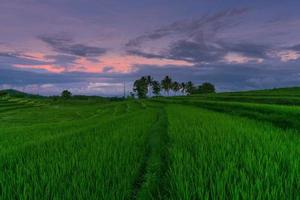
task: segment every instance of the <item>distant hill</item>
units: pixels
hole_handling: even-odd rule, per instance
[[[0,90],[0,96],[4,95],[17,96],[27,96],[28,94],[17,90],[11,89],[7,89],[5,90]]]
[[[29,97],[38,98],[43,96],[30,94],[27,93],[12,89],[7,89],[5,90],[0,90],[0,96],[7,95],[11,96],[12,97],[21,97],[19,98],[25,97]]]
[[[59,96],[48,96],[50,97],[44,96],[31,94],[27,93],[12,89],[8,89],[4,90],[0,90],[0,96],[3,96],[8,95],[12,97],[23,98],[45,98],[54,99],[58,99],[61,97]],[[96,96],[78,95],[73,95],[71,98],[71,99],[76,100],[102,100],[119,101],[124,100],[123,97],[108,97]]]

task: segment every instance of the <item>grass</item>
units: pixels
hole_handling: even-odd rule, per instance
[[[272,127],[271,125],[237,117],[213,112],[192,107],[174,105],[170,105],[167,110],[169,119],[169,133],[171,140],[170,158],[171,162],[168,177],[171,185],[169,190],[171,195],[171,199],[271,199],[292,199],[296,198],[300,185],[300,174],[299,170],[300,152],[300,139],[296,132],[290,131],[285,131]]]
[[[138,112],[126,113],[122,115],[101,121],[95,124],[95,119],[89,122],[85,121],[85,125],[69,131],[64,125],[61,129],[54,129],[45,134],[41,133],[39,129],[31,130],[30,134],[8,138],[6,144],[12,143],[18,146],[18,148],[13,147],[9,150],[2,150],[0,156],[0,167],[2,171],[0,175],[0,189],[2,198],[7,199],[22,198],[20,199],[31,199],[35,198],[40,199],[72,199],[76,198],[101,199],[119,199],[130,198],[132,185],[141,163],[145,146],[146,133],[155,120],[155,112],[150,107],[146,115],[142,118]],[[29,140],[25,145],[24,140]]]
[[[284,94],[286,99],[296,102],[298,87],[288,90],[282,89],[254,92],[217,94],[205,96],[162,98],[151,100],[142,100],[110,101],[97,98],[84,100],[73,99],[69,100],[55,100],[39,98],[2,96],[0,102],[0,199],[297,199],[300,186],[300,121],[300,107],[287,103],[275,103],[281,97],[277,94]]]
[[[167,147],[168,147],[167,122],[167,118],[165,110],[160,106],[152,105],[159,109],[157,115],[156,121],[149,131],[145,145],[146,147],[143,163],[140,169],[140,174],[137,178],[134,185],[134,189],[132,195],[132,199],[161,199],[166,198],[166,192],[164,188],[166,184],[166,181],[164,176],[168,168],[167,164],[168,162]]]
[[[229,102],[219,101],[196,100],[189,98],[184,99],[161,99],[156,101],[167,103],[174,103],[186,105],[192,105],[208,109],[215,111],[227,113],[229,114],[242,116],[258,120],[266,121],[271,123],[279,127],[287,129],[300,129],[300,124],[299,120],[300,114],[300,107],[296,106],[278,105],[269,105],[254,103]]]
[[[186,99],[195,100],[220,101],[231,102],[244,102],[255,103],[268,104],[291,105],[295,105],[299,106],[300,104],[300,87],[295,87],[291,88],[282,88],[267,90],[248,91],[238,92],[232,92],[212,94],[202,94],[194,95],[187,97],[173,97],[173,99],[183,99],[188,100]]]
[[[279,88],[260,90],[236,92],[232,92],[220,93],[221,95],[242,96],[240,95],[248,96],[286,96],[292,97],[295,96],[300,96],[300,87],[290,87],[286,88]]]
[[[239,95],[223,95],[218,94],[214,95],[210,95],[194,96],[189,97],[189,99],[200,100],[220,101],[235,102],[244,102],[257,103],[270,104],[289,105],[295,105],[299,106],[300,104],[300,97],[282,96],[265,96],[261,95],[259,96]],[[184,98],[182,99],[186,99],[188,98]],[[178,99],[178,96],[177,98],[174,99]]]

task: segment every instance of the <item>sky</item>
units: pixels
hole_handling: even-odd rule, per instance
[[[192,81],[196,84],[207,82],[213,83],[219,91],[232,91],[294,86],[300,86],[300,1],[296,0],[179,0],[0,0],[0,89],[12,88],[31,93],[46,95],[58,95],[63,89],[68,89],[74,94],[117,96],[123,94],[123,86],[125,82],[127,94],[131,91],[134,80],[144,75],[152,75],[155,79],[160,80],[167,75],[180,82],[187,81]]]

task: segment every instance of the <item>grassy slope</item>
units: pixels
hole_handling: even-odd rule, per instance
[[[299,134],[289,128],[300,129],[299,121],[300,109],[296,106],[272,105],[216,100],[200,97],[159,99],[158,101],[127,101],[119,102],[97,101],[63,101],[51,102],[44,100],[37,100],[9,98],[0,100],[0,170],[0,198],[10,199],[23,198],[57,198],[72,199],[76,198],[95,199],[191,199],[224,197],[231,198],[272,198],[276,196],[283,198],[294,198],[299,187]],[[205,110],[200,107],[212,110]]]
[[[217,94],[201,95],[182,97],[173,97],[167,98],[157,99],[157,101],[169,103],[176,103],[186,105],[192,105],[216,111],[223,112],[235,115],[243,116],[258,120],[261,120],[273,123],[275,125],[282,128],[292,128],[300,130],[300,124],[299,120],[300,114],[300,108],[298,105],[300,102],[300,98],[291,96],[300,92],[300,88],[285,88],[281,89],[243,92]],[[287,95],[282,97],[278,96],[271,96],[275,93],[277,94],[281,93]],[[249,95],[253,93],[253,96]]]
[[[300,89],[299,87],[296,87],[292,88],[284,88],[268,90],[247,91],[241,92],[232,92],[222,93],[203,95],[193,95],[187,98],[190,98],[188,99],[201,100],[217,101],[240,102],[248,102],[257,103],[272,104],[295,105],[300,105]],[[176,97],[173,99],[186,99],[186,97]]]
[[[266,121],[271,123],[278,127],[285,128],[291,128],[300,130],[300,124],[299,120],[300,114],[300,107],[296,106],[276,105],[269,105],[253,103],[228,102],[220,101],[196,100],[191,100],[189,98],[185,99],[176,100],[164,99],[156,100],[156,101],[168,103],[175,103],[185,105],[192,105],[216,111],[227,113],[229,114],[242,116],[258,120]]]

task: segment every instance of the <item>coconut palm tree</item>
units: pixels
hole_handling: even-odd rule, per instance
[[[165,76],[165,77],[161,82],[161,86],[163,90],[164,88],[165,92],[167,92],[167,93],[169,97],[169,92],[172,87],[172,80],[169,76]]]
[[[150,87],[151,87],[154,80],[152,76],[149,75],[145,77],[147,81],[147,86],[149,95],[150,97]]]
[[[159,82],[154,80],[153,82],[152,80],[152,89],[153,93],[155,96],[159,96],[160,95],[161,87],[160,83]]]
[[[190,95],[195,91],[195,87],[193,83],[190,81],[188,81],[186,85],[186,92],[189,96]]]
[[[180,85],[176,80],[175,83],[174,81],[172,85],[172,89],[175,93],[176,96],[177,93],[180,89]]]
[[[180,85],[181,87],[181,91],[184,96],[186,92],[186,83],[182,82]]]

